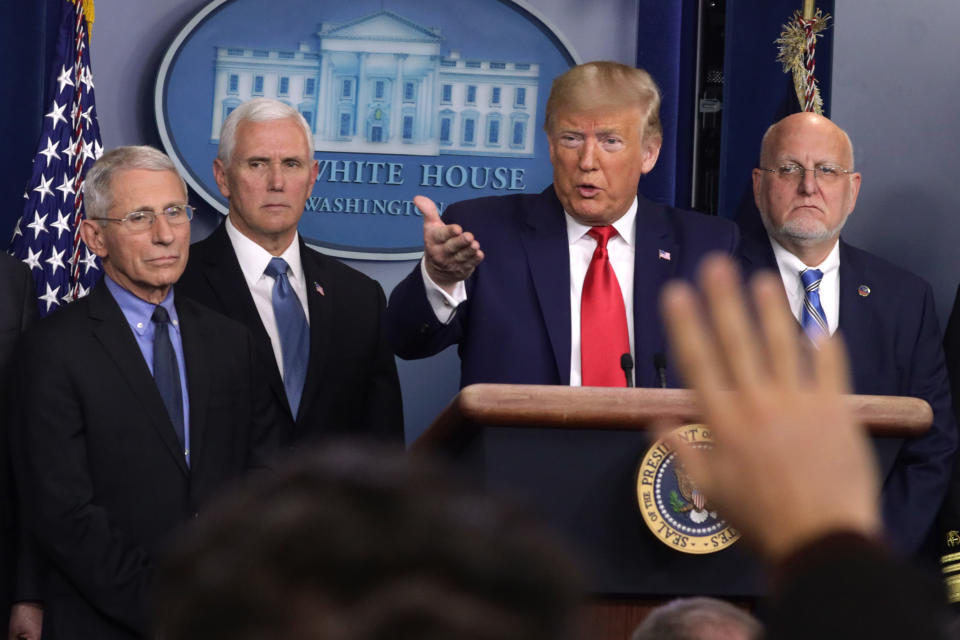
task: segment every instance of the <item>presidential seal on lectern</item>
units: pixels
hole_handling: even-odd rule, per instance
[[[674,442],[707,451],[713,448],[712,436],[708,428],[701,424],[690,424],[675,429],[667,437],[656,440],[647,450],[638,464],[636,484],[638,505],[645,523],[657,539],[677,551],[690,554],[707,554],[720,551],[730,546],[740,538],[740,533],[718,515],[710,503],[708,493],[694,482],[676,456]]]

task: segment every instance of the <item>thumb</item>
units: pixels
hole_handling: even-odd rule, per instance
[[[422,212],[424,220],[424,226],[434,226],[442,223],[437,207],[431,199],[425,196],[416,195],[413,200],[416,207]]]

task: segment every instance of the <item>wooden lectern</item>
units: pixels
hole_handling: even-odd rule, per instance
[[[695,398],[689,390],[478,384],[464,388],[412,446],[447,452],[491,491],[518,497],[565,535],[581,553],[594,602],[589,613],[593,638],[625,638],[649,609],[675,596],[711,595],[746,603],[763,590],[761,570],[741,541],[720,552],[706,555],[683,554],[663,544],[645,527],[636,500],[637,465],[653,438],[646,432],[656,423],[683,425],[699,421]],[[846,399],[874,438],[882,478],[893,464],[901,439],[923,434],[932,422],[932,410],[926,402],[915,398],[851,395]]]

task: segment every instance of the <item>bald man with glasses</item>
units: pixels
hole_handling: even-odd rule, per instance
[[[915,553],[924,542],[945,493],[958,440],[931,286],[924,280],[876,256],[845,243],[839,234],[854,209],[861,184],[861,175],[855,171],[850,136],[828,119],[810,112],[791,115],[769,128],[763,139],[759,167],[753,170],[754,196],[766,233],[756,236],[745,234],[741,247],[741,263],[747,275],[761,269],[772,269],[781,275],[788,303],[800,330],[814,340],[841,330],[849,351],[854,391],[859,394],[914,396],[928,401],[933,409],[934,421],[929,433],[913,439],[875,438],[881,470],[883,514],[886,534],[902,553]]]

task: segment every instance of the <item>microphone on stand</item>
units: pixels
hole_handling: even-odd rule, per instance
[[[666,373],[666,366],[667,368],[666,358],[664,354],[660,352],[654,354],[653,359],[653,365],[657,373],[657,375],[661,388],[667,388]]]
[[[631,388],[635,386],[633,378],[634,361],[630,353],[628,352],[621,355],[620,361],[620,365],[624,372],[626,380],[626,387]]]

